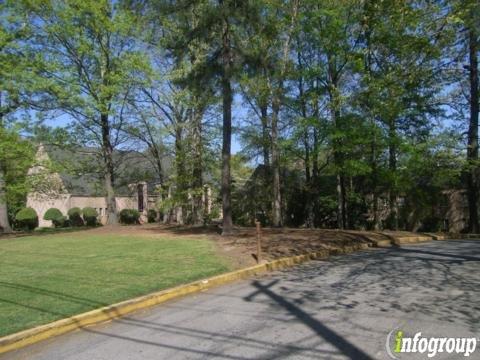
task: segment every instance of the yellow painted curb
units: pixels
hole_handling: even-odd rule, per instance
[[[324,250],[317,252],[280,259],[227,273],[202,280],[153,293],[94,310],[16,333],[0,338],[0,354],[27,346],[71,331],[114,319],[139,310],[144,309],[174,299],[201,291],[210,288],[269,271],[278,270],[296,265],[311,260],[325,258],[331,255],[338,255],[368,248],[368,244],[360,244],[356,246],[351,246],[340,249]]]

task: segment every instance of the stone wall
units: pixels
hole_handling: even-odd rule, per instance
[[[43,219],[45,213],[48,209],[53,207],[57,208],[66,216],[69,209],[76,207],[82,209],[86,207],[91,207],[96,209],[99,215],[99,223],[106,224],[107,204],[105,197],[94,197],[65,194],[54,197],[48,197],[38,194],[30,193],[27,198],[27,206],[35,209],[39,218],[39,227],[52,227],[52,222]],[[119,212],[123,209],[138,209],[138,201],[137,197],[118,196],[116,199],[117,212]],[[145,201],[144,210],[141,214],[142,221],[146,221],[148,209],[152,208],[156,209],[156,202],[151,198],[145,197]]]
[[[71,208],[70,203],[70,194],[65,194],[54,197],[47,197],[42,195],[36,194],[28,194],[27,198],[27,202],[26,206],[34,209],[37,213],[39,221],[39,227],[48,227],[52,226],[52,222],[43,219],[45,213],[48,209],[53,207],[59,209],[62,213],[62,214],[66,215],[68,210]]]

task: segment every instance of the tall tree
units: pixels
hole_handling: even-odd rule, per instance
[[[167,24],[171,39],[176,39],[169,46],[178,58],[183,58],[185,53],[192,44],[205,46],[206,56],[195,59],[194,70],[203,69],[203,73],[194,72],[189,74],[195,77],[209,77],[216,80],[222,100],[222,164],[221,187],[223,220],[222,233],[227,236],[232,230],[231,189],[230,159],[231,155],[232,120],[232,107],[234,91],[234,82],[237,75],[238,63],[242,57],[241,44],[241,34],[251,18],[256,17],[255,1],[240,2],[231,0],[201,1],[193,3],[188,1],[183,1],[172,3],[168,1],[160,1],[157,7],[161,13],[166,14]],[[189,14],[195,15],[195,21],[191,21]]]
[[[479,233],[480,229],[478,215],[478,198],[479,194],[478,173],[478,145],[479,107],[479,71],[478,54],[480,49],[479,42],[479,37],[480,17],[478,13],[480,10],[480,6],[472,1],[469,5],[467,14],[466,29],[468,48],[468,66],[470,94],[469,99],[470,116],[468,130],[467,160],[469,168],[468,169],[467,192],[469,212],[469,232],[474,233]]]
[[[114,149],[122,142],[121,133],[126,122],[123,111],[128,93],[135,87],[148,65],[137,49],[133,36],[137,33],[135,15],[119,2],[112,2],[107,0],[95,1],[73,0],[63,1],[24,0],[22,4],[34,27],[35,33],[34,41],[49,64],[42,69],[41,75],[49,82],[48,93],[55,106],[75,120],[74,125],[84,135],[83,144],[99,146],[103,169],[103,179],[107,204],[108,224],[117,224],[117,216],[114,184],[115,176]]]
[[[17,12],[16,2],[11,1],[0,2],[0,136],[0,141],[2,148],[0,159],[0,227],[3,232],[7,233],[12,231],[8,216],[8,185],[7,180],[12,178],[8,173],[16,159],[19,165],[28,160],[22,141],[16,133],[18,129],[8,127],[14,113],[32,101],[31,97],[35,92],[38,85],[32,72],[38,64],[29,48],[24,45],[32,35],[30,27],[21,13]],[[14,176],[20,176],[16,171]]]

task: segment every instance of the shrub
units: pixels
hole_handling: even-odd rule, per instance
[[[156,222],[158,213],[157,215],[157,213],[156,210],[152,209],[149,209],[147,214],[148,220],[149,223],[153,223]]]
[[[43,219],[52,221],[54,227],[61,227],[65,225],[65,221],[66,219],[63,215],[59,209],[55,208],[49,208],[44,215]]]
[[[79,207],[75,207],[68,210],[68,217],[72,226],[83,226],[84,224],[84,222],[82,218],[82,211]]]
[[[136,210],[134,209],[124,209],[120,211],[120,222],[124,224],[135,224],[139,222],[140,213]]]
[[[97,223],[97,218],[98,214],[96,210],[93,208],[89,207],[85,207],[82,212],[83,214],[83,218],[87,226],[95,226]]]
[[[35,210],[31,208],[23,208],[16,214],[15,219],[18,226],[19,227],[25,229],[31,230],[35,229],[38,225],[38,216]]]

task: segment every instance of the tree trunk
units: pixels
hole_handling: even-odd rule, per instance
[[[345,229],[346,223],[346,213],[345,190],[345,186],[344,177],[341,173],[337,174],[337,225],[339,229]]]
[[[290,25],[288,32],[283,45],[283,54],[277,79],[278,79],[278,84],[273,92],[272,105],[271,136],[272,150],[272,165],[273,187],[273,226],[278,227],[283,226],[281,193],[280,174],[280,155],[278,141],[278,124],[281,104],[284,93],[284,81],[286,76],[288,59],[291,41],[293,34],[297,18],[299,5],[299,0],[292,1],[292,9]]]
[[[398,212],[397,189],[397,182],[396,178],[397,174],[397,159],[396,161],[397,153],[397,148],[396,144],[397,140],[395,119],[391,119],[389,123],[389,146],[388,144],[389,152],[389,170],[393,180],[393,182],[391,185],[389,193],[389,203],[391,218],[393,222],[392,226],[394,230],[398,230],[399,226],[398,219]]]
[[[372,173],[371,171],[372,181],[373,215],[373,230],[379,231],[381,227],[380,223],[378,207],[377,179],[378,175],[377,163],[376,134],[374,133],[372,138],[371,147],[371,165]]]
[[[231,146],[232,118],[232,104],[233,98],[231,82],[232,60],[229,27],[227,19],[224,19],[222,39],[222,59],[223,67],[221,83],[222,87],[223,103],[223,130],[222,153],[222,178],[221,185],[223,218],[222,235],[227,235],[231,234],[233,226],[232,220],[231,197],[231,179],[230,168]]]
[[[339,229],[345,229],[347,223],[346,218],[346,206],[345,183],[345,179],[343,167],[343,153],[341,149],[341,142],[338,138],[333,140],[333,153],[337,174],[336,179],[337,177],[337,225]],[[338,108],[336,92],[336,85],[332,83],[332,88],[330,91],[330,99],[332,110],[332,122],[337,130],[342,130],[342,127],[340,123],[340,116]]]
[[[377,231],[381,229],[380,218],[379,219],[378,199],[379,201],[377,186],[378,188],[378,175],[377,156],[377,146],[375,117],[371,113],[372,106],[369,95],[365,100],[365,106],[370,118],[372,133],[372,139],[370,144],[371,150],[370,164],[371,170],[371,189],[372,193],[373,229]],[[366,48],[367,52],[364,58],[364,63],[365,71],[370,77],[372,74],[372,58],[371,37],[374,15],[371,2],[364,2],[364,20],[363,27],[364,25]]]
[[[157,173],[159,182],[162,187],[164,184],[163,171],[163,167],[161,161],[161,155],[156,146],[151,146],[150,151],[153,156],[155,160],[155,165],[156,169],[155,169]]]
[[[176,189],[175,204],[179,203],[179,209],[175,208],[176,220],[179,224],[183,225],[185,221],[186,210],[187,196],[188,187],[186,183],[187,179],[185,159],[185,154],[183,140],[183,129],[182,124],[178,122],[175,129],[175,163],[177,176],[176,179]]]
[[[192,136],[193,148],[193,167],[192,176],[193,174],[192,188],[193,192],[192,197],[193,203],[192,216],[193,216],[192,220],[194,225],[198,225],[203,224],[203,213],[204,207],[202,203],[202,198],[204,190],[203,187],[203,160],[202,151],[203,147],[202,140],[202,118],[203,112],[200,108],[193,111],[193,132]]]
[[[304,157],[305,165],[305,216],[306,214],[305,223],[306,227],[310,228],[314,228],[314,211],[313,200],[312,187],[311,174],[310,163],[311,159],[309,137],[309,127],[305,126],[303,133],[303,139],[305,151],[305,159]],[[307,105],[304,96],[303,82],[303,78],[301,76],[298,83],[299,94],[301,109],[301,114],[304,120],[307,118]],[[300,53],[298,53],[298,62],[302,70],[302,65]]]
[[[478,142],[479,108],[479,86],[478,63],[478,40],[475,32],[473,29],[469,31],[469,69],[470,91],[470,119],[468,133],[468,142],[467,155],[468,169],[467,192],[469,212],[469,232],[474,233],[479,233],[478,206],[478,185],[476,179],[478,155]]]
[[[280,157],[278,145],[278,119],[280,107],[280,100],[278,96],[275,96],[272,103],[271,135],[272,149],[272,165],[273,187],[273,227],[281,227],[283,224],[282,220],[281,201],[280,176]]]
[[[268,128],[268,117],[267,108],[268,108],[266,104],[261,104],[260,107],[261,118],[262,128],[262,148],[263,152],[264,166],[268,169],[270,166],[270,142]]]
[[[3,168],[0,164],[0,227],[3,232],[4,233],[8,233],[12,232],[12,229],[9,222],[8,215],[8,211],[6,199],[6,192],[5,175],[3,169]]]
[[[307,128],[304,132],[305,159],[305,165],[306,187],[306,192],[305,190],[306,197],[305,208],[306,216],[306,226],[309,228],[314,228],[314,208],[313,189],[314,183],[312,183],[312,179],[310,167],[310,147],[308,133]]]
[[[113,148],[110,141],[110,128],[108,114],[105,113],[100,115],[101,119],[102,135],[102,148],[104,164],[105,165],[104,178],[106,194],[107,206],[107,224],[118,224],[116,205],[116,200],[114,190],[114,176],[113,153]]]

